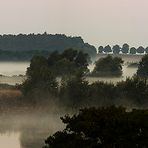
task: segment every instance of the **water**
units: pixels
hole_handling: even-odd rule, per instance
[[[29,114],[24,114],[6,115],[1,115],[0,120],[1,118],[0,125],[0,147],[5,148],[41,148],[44,144],[44,140],[50,135],[51,135],[58,130],[60,130],[64,128],[64,126],[60,120],[60,116],[64,116],[64,114],[60,115],[54,114],[46,114],[45,112],[44,116],[39,113],[27,113]]]

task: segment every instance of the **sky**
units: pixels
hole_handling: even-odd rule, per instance
[[[44,33],[45,31],[50,34],[65,34],[69,36],[82,36],[84,41],[94,45],[97,47],[101,45],[113,45],[117,44],[122,45],[123,43],[127,43],[131,46],[135,46],[136,47],[141,45],[145,47],[148,46],[148,0],[0,0],[0,34],[38,33]]]

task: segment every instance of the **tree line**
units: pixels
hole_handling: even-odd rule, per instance
[[[124,46],[120,47],[119,45],[114,45],[112,48],[110,45],[104,46],[106,47],[101,46],[98,48],[98,52],[101,53],[106,53],[121,54],[119,53],[126,54],[134,54],[132,55],[137,54],[139,54],[148,53],[148,47],[144,48],[143,46],[139,46],[138,48],[133,47],[129,48],[131,47],[126,43],[122,45]]]
[[[32,55],[38,55],[38,52],[40,52],[42,56],[43,55],[47,54],[47,50],[48,52],[49,53],[55,51],[63,52],[66,49],[71,48],[78,49],[90,55],[91,56],[96,56],[96,48],[93,46],[87,43],[84,43],[83,39],[80,37],[75,37],[67,36],[63,34],[57,34],[53,35],[51,34],[47,34],[46,32],[42,34],[21,34],[15,35],[7,34],[9,35],[3,34],[5,35],[0,35],[0,60],[8,60],[6,59],[15,60],[32,60],[30,59],[34,56]]]

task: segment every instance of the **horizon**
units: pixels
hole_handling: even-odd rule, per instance
[[[135,47],[141,46],[148,47],[148,38],[147,40],[148,32],[147,28],[148,24],[147,18],[148,16],[147,10],[148,8],[148,2],[145,0],[110,0],[109,2],[106,0],[74,0],[61,0],[63,1],[55,0],[15,0],[11,1],[7,0],[0,0],[0,17],[1,21],[0,34],[17,34],[24,33],[22,34],[35,33],[42,33],[46,31],[50,34],[64,34],[68,36],[81,36],[84,40],[86,42],[95,46],[96,48],[102,45],[104,46],[108,44],[112,46],[116,44],[122,45],[125,43]]]

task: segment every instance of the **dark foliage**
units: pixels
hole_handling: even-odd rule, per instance
[[[114,45],[112,49],[114,54],[119,54],[120,53],[120,49],[121,49],[119,45],[115,45],[115,47]]]
[[[56,51],[50,54],[50,55],[47,60],[48,62],[48,67],[53,71],[56,76],[69,75],[73,75],[79,71],[83,71],[83,73],[88,73],[89,71],[87,67],[88,65],[88,61],[89,63],[90,59],[88,55],[88,54],[81,52],[83,51],[78,51],[70,48],[70,49],[65,50],[63,53],[60,53]]]
[[[104,49],[103,46],[100,46],[98,49],[99,54],[100,53],[103,53]]]
[[[57,93],[57,89],[58,85],[56,81],[56,78],[53,73],[48,67],[48,63],[46,58],[41,56],[37,56],[32,58],[30,66],[27,70],[26,74],[27,76],[27,78],[22,85],[21,89],[24,95],[31,95],[31,96],[35,95],[39,97],[43,95],[44,93],[46,94],[51,93],[49,94],[55,95]]]
[[[130,54],[136,54],[137,51],[135,47],[131,47],[133,48],[130,48]]]
[[[141,46],[137,48],[137,53],[144,53],[145,50],[144,47]]]
[[[104,47],[104,51],[105,53],[109,53],[113,51],[112,50],[110,46],[108,45]]]
[[[115,108],[117,107],[111,106],[113,107],[101,108],[97,108],[99,109],[94,108],[84,109],[80,110],[79,114],[75,115],[71,117],[70,116],[66,116],[61,120],[66,124],[66,128],[63,131],[55,133],[54,135],[47,138],[45,142],[46,146],[43,148],[74,148],[78,147],[85,148],[123,148],[128,147],[126,148],[137,147],[148,147],[148,110],[132,110],[131,112],[127,112],[125,108],[121,107]]]
[[[96,64],[94,69],[92,73],[93,76],[121,76],[122,74],[122,68],[123,60],[121,58],[117,57],[113,58],[112,56],[108,55],[108,56],[104,58],[100,58],[98,61],[97,60],[95,64]]]
[[[0,60],[5,60],[9,59],[14,60],[29,60],[31,59],[33,55],[38,55],[38,52],[41,52],[42,55],[47,55],[47,51],[50,52],[56,51],[63,52],[65,49],[70,48],[78,49],[90,55],[91,56],[96,56],[96,49],[94,46],[87,44],[89,43],[84,43],[83,39],[80,37],[69,37],[65,35],[59,34],[53,35],[45,33],[43,34],[31,34],[25,35],[27,34],[11,35],[1,35],[0,38]]]
[[[86,81],[81,72],[78,72],[75,76],[67,77],[69,78],[64,78],[62,79],[62,83],[60,89],[59,95],[60,101],[64,106],[67,106],[73,108],[77,108],[81,106],[84,106],[87,102],[89,94],[89,83]]]
[[[147,48],[146,46],[145,51],[148,55],[148,47]]]
[[[122,50],[121,48],[122,53],[127,54],[129,51],[129,45],[125,43],[125,45],[124,43],[122,48]]]
[[[148,102],[148,85],[146,79],[142,79],[138,77],[135,77],[131,78],[127,78],[126,81],[118,82],[116,86],[117,92],[120,100],[128,100],[129,102],[131,101],[135,104],[139,105],[143,105],[143,106],[147,104]]]
[[[138,76],[148,78],[148,55],[145,55],[145,57],[144,55],[139,63],[138,70],[137,69],[137,74]]]

